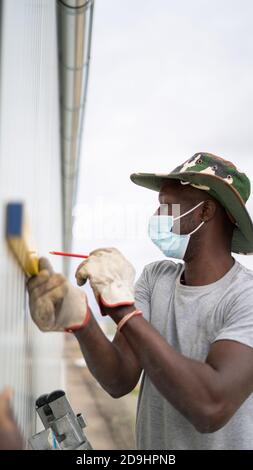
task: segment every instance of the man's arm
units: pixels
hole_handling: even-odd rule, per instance
[[[232,333],[228,341],[226,333],[220,336],[219,340],[211,346],[210,351],[205,363],[185,357],[170,346],[167,342],[149,322],[139,316],[133,316],[122,328],[119,334],[124,336],[142,368],[162,395],[193,424],[199,432],[213,432],[224,426],[239,407],[252,391],[253,387],[253,348],[240,343],[235,333],[238,329],[246,331],[246,335],[253,334],[253,328],[248,316],[248,299],[247,305],[243,308],[239,300],[239,305],[235,306],[237,321],[233,322],[231,315],[228,316],[226,329]],[[101,314],[108,314],[117,323],[128,313],[135,309],[134,305],[133,286],[134,274],[132,266],[116,248],[96,249],[77,269],[76,276],[78,284],[83,285],[88,278],[101,309]],[[145,316],[149,319],[149,312],[152,287],[145,271],[138,283],[135,295],[135,300],[139,308],[143,309]],[[124,309],[119,305],[125,305]]]
[[[114,397],[118,397],[131,391],[137,383],[140,376],[141,370],[139,363],[124,337],[117,335],[111,344],[93,317],[88,315],[90,311],[85,294],[79,289],[74,287],[60,274],[54,273],[50,263],[45,259],[41,257],[39,265],[39,274],[28,281],[27,285],[29,293],[29,303],[32,318],[38,327],[43,331],[73,331],[77,338],[81,347],[84,357],[91,372],[106,391]]]
[[[120,334],[125,337],[141,366],[162,395],[193,424],[199,432],[213,432],[224,426],[253,390],[253,349],[236,341],[220,340],[212,345],[205,363],[188,358],[179,353],[169,345],[163,337],[144,318],[134,316],[123,327]],[[116,308],[105,310],[117,324],[126,313],[126,309]],[[135,307],[128,307],[128,312],[132,311]]]
[[[118,398],[130,392],[137,384],[142,371],[140,364],[135,354],[122,334],[116,334],[112,342],[109,341],[97,323],[93,316],[87,326],[83,329],[77,330],[75,334],[90,372],[107,392],[114,398]]]

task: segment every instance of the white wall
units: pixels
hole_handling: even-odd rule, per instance
[[[3,5],[1,48],[0,131],[0,300],[0,388],[6,384],[12,385],[15,391],[15,409],[18,420],[27,437],[33,432],[35,423],[34,400],[40,394],[62,387],[62,364],[61,359],[62,335],[41,333],[32,323],[29,315],[27,295],[25,289],[25,278],[19,266],[6,245],[5,236],[5,206],[7,202],[21,200],[25,202],[30,221],[32,235],[40,255],[46,255],[50,249],[61,248],[62,240],[59,128],[57,52],[56,43],[56,3],[52,0],[4,0]],[[61,259],[53,259],[55,268],[61,270]]]

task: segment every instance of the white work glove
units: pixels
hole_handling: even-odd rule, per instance
[[[134,286],[135,270],[129,261],[122,255],[120,251],[115,248],[103,248],[92,251],[87,259],[78,266],[76,273],[77,284],[80,286],[84,284],[88,278],[98,303],[108,307],[114,307],[126,305],[131,305],[135,303],[134,294]]]
[[[79,289],[72,286],[63,275],[53,272],[52,268],[47,259],[41,257],[39,267],[39,274],[33,277],[28,281],[27,286],[29,294],[29,300],[30,312],[33,320],[41,331],[73,331],[78,329],[84,327],[89,319],[90,314],[85,293]]]

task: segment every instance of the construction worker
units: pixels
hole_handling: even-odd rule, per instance
[[[136,436],[138,449],[253,449],[253,273],[233,258],[231,252],[247,254],[253,253],[253,224],[245,206],[250,193],[250,180],[231,163],[209,153],[198,153],[168,174],[133,174],[130,179],[137,184],[159,192],[160,207],[149,221],[149,236],[167,258],[175,258],[185,262],[177,263],[167,259],[146,265],[134,289],[134,269],[119,251],[113,248],[97,249],[77,269],[76,277],[79,286],[89,280],[103,315],[109,315],[117,325],[117,332],[112,342],[107,339],[92,315],[84,292],[74,287],[60,274],[54,274],[46,259],[41,259],[39,275],[28,282],[32,318],[42,331],[73,331],[79,343],[89,370],[105,390],[115,399],[127,394],[135,387],[143,372],[137,410]],[[175,210],[179,204],[180,214],[175,218]]]

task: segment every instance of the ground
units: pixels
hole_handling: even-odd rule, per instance
[[[134,435],[135,419],[138,391],[138,387],[131,393],[126,396],[119,399],[113,399],[110,395],[105,392],[93,377],[86,366],[76,340],[71,334],[66,335],[65,348],[66,378],[66,392],[71,405],[76,413],[81,412],[87,423],[87,428],[85,428],[85,433],[90,443],[95,450],[122,449],[135,449],[135,444]]]

